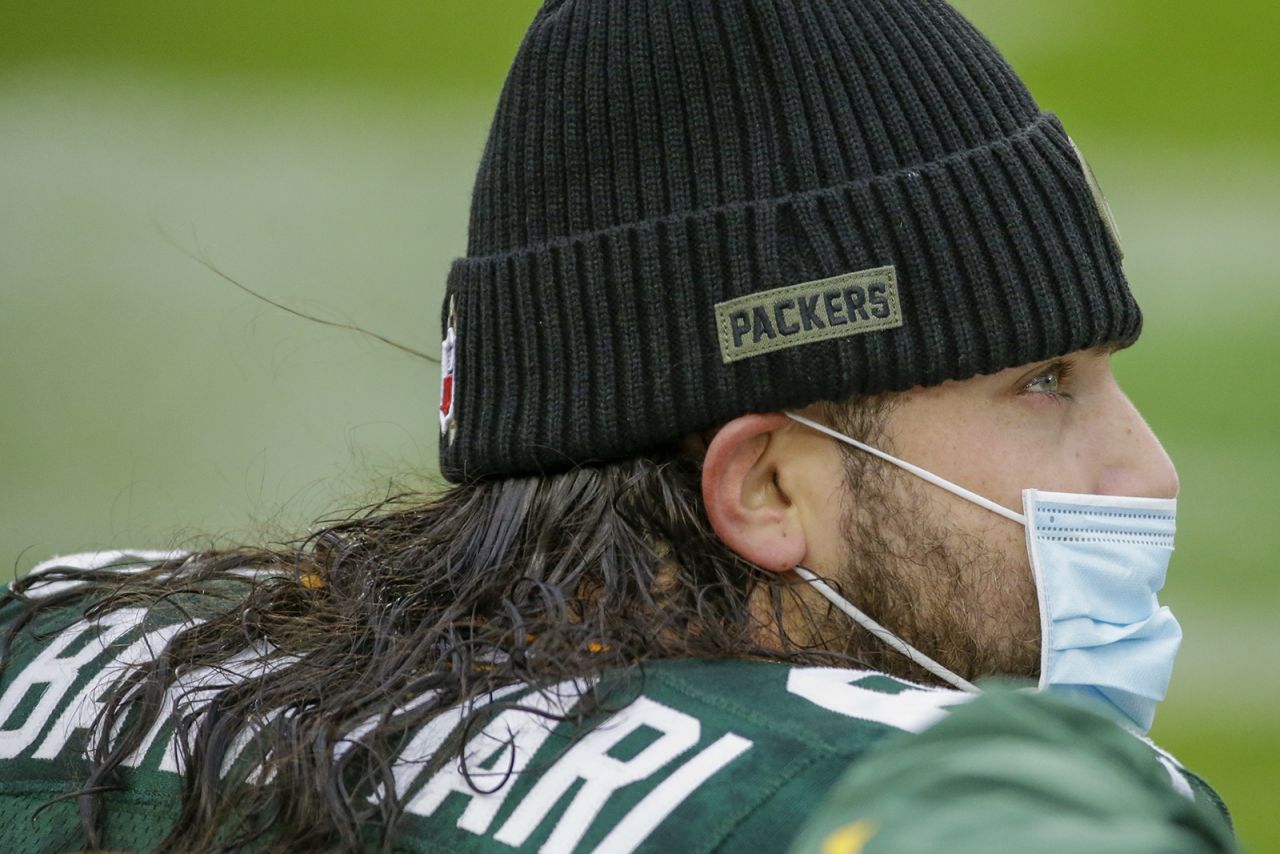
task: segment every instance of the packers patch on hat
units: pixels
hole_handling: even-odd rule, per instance
[[[896,271],[893,266],[884,266],[747,295],[716,304],[715,309],[722,359],[726,363],[803,344],[902,326],[903,320],[898,297]]]

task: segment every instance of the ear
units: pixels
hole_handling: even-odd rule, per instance
[[[707,448],[702,473],[702,491],[710,522],[717,535],[735,553],[765,569],[778,572],[789,571],[802,562],[807,550],[805,532],[792,499],[780,485],[778,466],[786,462],[787,456],[778,448],[783,432],[792,430],[793,422],[783,414],[747,414],[728,422],[716,434]]]

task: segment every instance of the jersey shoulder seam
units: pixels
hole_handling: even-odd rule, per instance
[[[191,554],[185,550],[116,549],[79,552],[51,557],[35,565],[26,574],[33,575],[56,569],[76,569],[85,570],[100,569],[116,566],[122,567],[153,563],[181,558]]]

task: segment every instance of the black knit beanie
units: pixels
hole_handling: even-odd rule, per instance
[[[450,270],[442,315],[441,469],[450,480],[556,471],[573,465],[637,455],[743,414],[971,377],[1138,335],[1142,318],[1124,280],[1114,228],[1093,178],[1054,114],[1043,113],[1008,64],[974,27],[941,0],[548,0],[532,22],[507,76],[475,183],[467,253]]]

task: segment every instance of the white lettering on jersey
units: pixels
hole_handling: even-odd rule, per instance
[[[514,781],[543,744],[557,723],[551,716],[564,716],[588,687],[587,681],[579,679],[565,682],[531,694],[520,701],[521,708],[504,711],[468,742],[464,752],[467,774],[463,773],[461,762],[452,763],[438,771],[406,806],[407,811],[424,816],[432,815],[451,792],[460,792],[471,800],[458,822],[458,827],[479,834],[484,834],[513,787]],[[477,792],[468,780],[483,788],[485,780],[491,775],[501,775],[501,784],[486,792]]]
[[[385,713],[381,711],[368,717],[336,743],[334,747],[334,754],[335,760],[340,760],[367,735],[371,732],[383,718]],[[432,701],[438,696],[439,692],[435,690],[429,690],[407,702],[401,707],[401,712],[409,712]],[[513,686],[512,690],[520,686]],[[495,696],[501,696],[495,692]]]
[[[403,797],[424,763],[428,761],[463,717],[463,709],[455,707],[444,711],[421,728],[395,759],[393,767],[397,796]],[[260,728],[267,726],[282,712],[278,709],[266,714],[255,728],[246,728],[237,733],[224,759],[220,774],[225,777]],[[367,717],[334,745],[334,760],[341,760],[361,739],[372,731],[383,717],[383,712]],[[513,693],[527,689],[525,685],[517,684],[500,688],[472,700],[467,709],[474,710]],[[423,693],[402,705],[402,711],[410,711],[431,702],[439,695],[435,690]],[[259,784],[269,783],[275,776],[275,768],[261,768],[253,781]],[[378,797],[386,797],[380,782],[375,790]]]
[[[528,686],[517,684],[499,688],[488,694],[474,699],[464,707],[455,707],[444,711],[429,721],[422,729],[418,731],[397,757],[393,765],[393,776],[398,796],[403,797],[422,770],[423,765],[430,761],[436,752],[465,715],[490,703],[523,689]],[[412,812],[412,803],[409,808]]]
[[[149,633],[136,641],[111,663],[100,670],[66,707],[34,753],[33,758],[54,759],[63,750],[75,730],[90,728],[99,710],[96,700],[104,695],[114,681],[121,677],[128,668],[155,657],[173,635],[190,624],[173,624]],[[117,724],[124,724],[122,718]]]
[[[854,718],[881,723],[906,731],[921,732],[946,716],[948,707],[971,700],[976,694],[951,689],[911,687],[894,694],[860,687],[850,683],[864,678],[885,675],[876,671],[835,668],[797,667],[790,670],[787,683],[788,691],[826,709]]]
[[[285,666],[297,659],[296,655],[264,660],[270,649],[264,645],[240,651],[217,665],[200,667],[181,675],[167,688],[161,712],[134,752],[124,759],[122,764],[135,768],[142,765],[160,731],[168,725],[175,725],[159,765],[160,770],[181,773],[183,769],[175,723],[180,716],[196,709],[203,695],[211,695],[229,684],[256,677]],[[249,742],[247,737],[240,745],[241,750]]]
[[[267,659],[269,648],[265,645],[242,651],[213,668],[200,668],[199,684],[192,687],[187,679],[181,678],[167,693],[169,714],[160,716],[159,721],[176,721],[180,715],[194,711],[198,704],[197,696],[202,693],[213,694],[230,684],[236,684],[246,680],[259,678],[296,662],[299,657],[293,654]],[[176,725],[160,761],[159,770],[181,774],[185,772],[185,762],[178,741]],[[223,768],[229,769],[238,756],[229,754],[224,759]],[[278,709],[269,713],[265,720],[269,721],[280,713]],[[248,744],[246,739],[240,746],[241,751]],[[216,681],[212,678],[215,674],[222,678]]]
[[[5,726],[30,689],[41,685],[45,687],[34,707],[18,727],[11,729],[0,729],[0,758],[13,758],[27,748],[43,730],[53,712],[75,682],[80,670],[106,651],[108,646],[143,620],[146,609],[132,608],[112,612],[93,622],[78,622],[61,633],[42,649],[16,677],[0,698],[0,728]],[[89,632],[97,634],[75,653],[65,656],[61,654]]]
[[[641,696],[620,712],[581,738],[541,777],[493,838],[511,846],[521,846],[578,779],[585,781],[540,850],[544,854],[573,851],[611,795],[621,787],[646,778],[695,745],[700,737],[700,723],[697,718]],[[608,751],[642,726],[657,730],[662,734],[631,759],[623,761],[608,755]]]
[[[1189,783],[1179,770],[1175,764],[1164,756],[1158,755],[1157,759],[1165,769],[1169,775],[1172,786],[1174,790],[1187,799],[1194,801],[1196,796]]]
[[[1156,744],[1150,738],[1131,729],[1124,728],[1124,731],[1140,740],[1156,753],[1158,760],[1169,774],[1172,787],[1177,792],[1184,797],[1192,801],[1196,800],[1195,794],[1188,780],[1183,773],[1183,765],[1176,757]]]
[[[275,709],[264,714],[257,722],[243,726],[235,735],[230,746],[225,751],[219,773],[219,778],[225,778],[253,739],[265,728],[271,725],[283,710]],[[265,772],[261,766],[248,775],[255,783],[262,784],[274,776],[274,769]],[[166,754],[176,746],[171,743]]]
[[[646,795],[608,834],[594,850],[593,854],[630,854],[690,795],[713,775],[752,746],[751,740],[728,732],[687,761]]]

